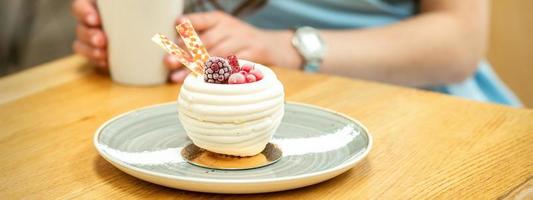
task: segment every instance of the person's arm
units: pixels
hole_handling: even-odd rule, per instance
[[[391,25],[376,28],[345,30],[321,30],[321,35],[327,44],[327,51],[320,72],[392,83],[410,86],[418,86],[422,87],[452,83],[462,81],[475,71],[477,63],[484,53],[487,34],[488,4],[487,0],[421,0],[421,13],[411,18]],[[209,52],[215,55],[224,56],[234,53],[241,57],[266,64],[294,68],[299,68],[302,61],[296,50],[291,46],[292,31],[288,30],[280,31],[270,31],[258,29],[220,12],[209,12],[186,15],[200,32],[201,39],[207,44]]]
[[[479,61],[482,57],[486,46],[488,15],[488,2],[484,0],[422,0],[421,5],[421,13],[414,17],[392,25],[376,28],[338,31],[334,30],[322,30],[321,35],[327,45],[327,51],[320,71],[328,73],[411,86],[427,86],[447,84],[462,81],[474,72]],[[289,31],[271,32],[285,42],[290,41],[291,35]],[[301,62],[294,56],[288,64]],[[285,45],[286,51],[290,53],[292,46]]]
[[[338,31],[332,30],[322,30],[322,35],[329,47],[321,68],[322,72],[412,86],[424,86],[439,85],[461,81],[470,75],[474,70],[485,49],[485,42],[487,34],[488,4],[487,0],[421,0],[421,14],[412,18],[392,25],[376,28]],[[299,68],[302,60],[291,44],[292,31],[269,31],[258,29],[221,12],[208,12],[191,14],[183,16],[191,20],[212,55],[225,56],[232,54],[261,63],[292,68]],[[106,37],[101,28],[98,13],[94,5],[94,0],[75,0],[73,4],[74,13],[78,20],[77,37],[74,47],[76,52],[88,58],[94,63],[103,67],[107,67]],[[171,80],[180,83],[188,73],[175,59],[168,55],[164,61],[172,71]]]

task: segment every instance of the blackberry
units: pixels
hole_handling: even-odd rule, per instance
[[[204,81],[208,83],[225,84],[227,84],[232,71],[232,69],[227,60],[223,58],[219,57],[211,57],[205,62],[204,73]]]

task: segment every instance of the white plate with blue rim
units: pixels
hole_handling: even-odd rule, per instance
[[[138,109],[125,113],[113,118],[102,125],[97,131],[94,137],[94,143],[101,156],[115,166],[126,173],[146,181],[165,186],[184,190],[214,193],[231,193],[235,194],[273,192],[298,188],[318,183],[332,178],[352,168],[366,157],[372,146],[372,138],[367,129],[359,122],[345,115],[322,108],[305,104],[288,102],[285,106],[285,115],[271,142],[283,151],[282,159],[273,164],[258,168],[243,170],[218,170],[205,168],[188,163],[180,154],[181,150],[186,146],[191,143],[178,119],[177,103],[166,103]]]

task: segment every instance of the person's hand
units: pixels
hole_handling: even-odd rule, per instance
[[[179,83],[183,82],[187,75],[190,74],[190,70],[183,66],[174,55],[166,55],[164,59],[164,62],[169,69],[169,79],[170,81],[175,83]]]
[[[211,56],[225,57],[233,54],[240,58],[271,66],[299,67],[301,59],[296,51],[292,46],[290,41],[292,37],[292,31],[265,31],[254,27],[231,16],[219,11],[211,12],[197,13],[186,15],[177,20],[178,25],[185,18],[189,19],[206,47]],[[182,82],[189,72],[172,56],[167,56],[164,61],[173,72],[170,76],[170,80],[174,82]]]
[[[73,44],[73,48],[75,52],[87,58],[92,63],[101,68],[108,68],[107,53],[107,42],[106,37],[101,25],[101,19],[96,8],[95,0],[74,0],[72,4],[72,11],[77,20],[76,35],[76,39]]]

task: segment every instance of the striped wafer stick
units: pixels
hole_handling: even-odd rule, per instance
[[[198,63],[200,63],[201,67],[209,58],[210,57],[205,46],[203,44],[193,27],[190,21],[191,20],[185,19],[184,22],[175,27],[192,56],[194,61]]]
[[[194,74],[198,75],[202,75],[203,73],[203,63],[195,62],[195,59],[194,59],[182,49],[177,45],[171,41],[165,36],[160,34],[156,34],[152,37],[152,41],[159,45],[159,46],[165,50],[170,54],[175,55],[181,63],[191,70]]]

